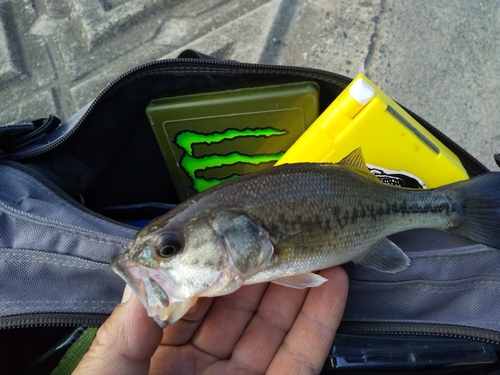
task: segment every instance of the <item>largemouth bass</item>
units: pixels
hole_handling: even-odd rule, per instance
[[[429,190],[406,189],[383,184],[367,170],[360,150],[356,150],[338,164],[320,164],[314,163],[286,164],[243,176],[196,195],[139,231],[125,253],[113,258],[112,267],[132,288],[161,327],[167,326],[181,318],[199,297],[224,295],[233,292],[243,285],[270,281],[291,287],[303,288],[321,285],[326,279],[312,272],[351,261],[384,272],[399,272],[408,267],[410,260],[399,247],[386,237],[392,234],[415,228],[436,228],[451,231],[478,242],[500,249],[500,172],[492,172],[468,180]]]

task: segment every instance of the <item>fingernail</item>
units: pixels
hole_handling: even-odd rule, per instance
[[[133,294],[133,290],[127,285],[124,290],[121,303],[125,303],[129,301]]]

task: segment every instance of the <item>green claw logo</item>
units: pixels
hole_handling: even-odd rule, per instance
[[[279,130],[269,127],[268,128],[252,129],[227,129],[222,132],[202,133],[186,130],[177,133],[173,142],[184,151],[179,161],[179,164],[192,181],[192,187],[195,191],[200,192],[216,185],[220,183],[234,178],[238,176],[237,172],[225,178],[211,178],[209,179],[198,177],[199,172],[212,168],[234,165],[238,163],[243,163],[256,165],[261,163],[272,162],[276,162],[284,153],[256,155],[248,155],[237,152],[231,152],[225,155],[217,154],[212,154],[195,158],[193,147],[196,144],[212,144],[243,137],[267,137],[284,135],[288,133],[286,130]]]

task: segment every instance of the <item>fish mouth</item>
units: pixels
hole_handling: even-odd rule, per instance
[[[174,294],[171,300],[165,291],[154,279],[149,276],[148,269],[140,264],[130,260],[127,253],[123,253],[114,257],[111,262],[111,268],[116,273],[129,285],[147,310],[148,315],[153,318],[160,327],[164,328],[178,321],[196,302],[199,297],[186,298],[182,298]]]
[[[121,254],[114,257],[111,262],[111,269],[117,274],[129,285],[147,310],[149,316],[153,317],[160,326],[165,326],[163,317],[168,316],[169,304],[170,306],[168,295],[158,283],[149,277],[145,269],[128,258],[127,254]]]

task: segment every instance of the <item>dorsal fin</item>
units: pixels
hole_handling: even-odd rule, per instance
[[[342,164],[342,165],[355,167],[369,173],[369,171],[366,165],[361,149],[361,147],[359,147],[346,156],[341,160],[340,160],[338,164]]]
[[[379,182],[381,181],[372,174],[366,165],[361,149],[361,146],[353,151],[341,160],[338,163],[338,164],[348,168],[354,169],[364,174],[368,177]]]

